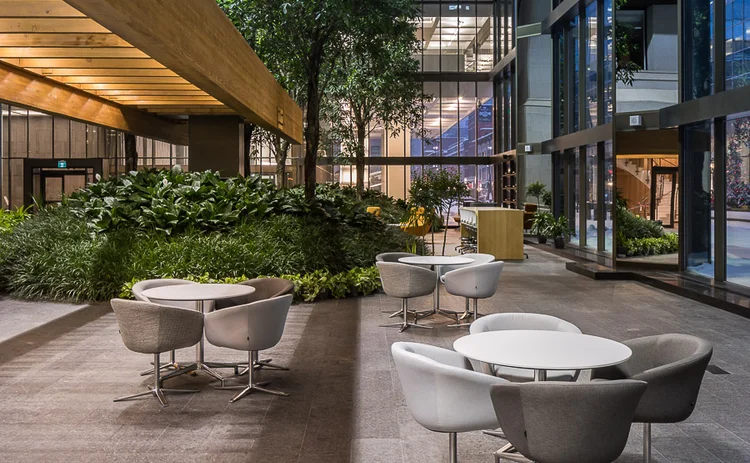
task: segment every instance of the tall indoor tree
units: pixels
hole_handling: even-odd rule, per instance
[[[297,92],[296,100],[305,111],[305,157],[304,161],[305,183],[305,195],[309,200],[315,196],[317,158],[321,137],[321,108],[324,96],[335,73],[333,72],[344,49],[344,37],[358,17],[366,12],[365,4],[371,3],[351,0],[216,0],[247,39],[270,70],[276,75],[283,72],[287,89],[294,87]]]
[[[335,67],[330,70],[333,74],[324,103],[324,115],[331,128],[332,136],[340,142],[347,153],[355,157],[357,193],[361,196],[364,191],[366,143],[373,130],[380,125],[389,136],[397,136],[403,129],[419,130],[424,105],[423,86],[417,75],[419,63],[414,56],[420,51],[421,43],[417,37],[417,27],[420,11],[417,3],[412,0],[375,0],[362,3],[357,17],[352,18],[350,30],[345,34],[342,53]]]

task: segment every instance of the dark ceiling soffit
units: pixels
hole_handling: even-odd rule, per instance
[[[526,155],[535,155],[546,154],[543,150],[543,142],[523,142],[521,143],[517,143],[515,154],[519,156]],[[529,146],[532,150],[528,151],[525,149]]]
[[[551,33],[553,28],[560,23],[564,21],[570,21],[578,14],[579,0],[565,0],[557,6],[542,23],[542,28],[543,33]]]
[[[454,72],[432,71],[428,71],[417,74],[418,79],[423,82],[472,82],[491,81],[491,73],[487,72],[471,73],[473,72]]]
[[[482,157],[473,156],[469,157],[365,157],[365,165],[372,166],[402,166],[425,165],[492,165],[502,163],[502,158],[498,156],[492,156]],[[353,157],[323,157],[317,159],[317,165],[353,165],[355,160]]]
[[[495,77],[507,67],[514,64],[516,59],[517,52],[515,47],[509,51],[492,69],[489,74],[489,80],[494,80]]]
[[[566,135],[549,140],[542,143],[542,152],[545,153],[559,152],[564,150],[588,145],[613,139],[613,124],[609,123],[585,130]]]
[[[713,95],[686,102],[661,109],[660,114],[660,128],[669,128],[709,120],[718,117],[747,112],[747,103],[750,99],[750,86],[726,91]]]

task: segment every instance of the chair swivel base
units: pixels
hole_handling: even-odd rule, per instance
[[[255,370],[270,369],[280,371],[289,371],[290,368],[279,365],[272,363],[272,359],[265,359],[254,362],[253,366]],[[243,376],[249,374],[249,369],[246,365],[242,371],[238,373],[238,376]]]
[[[224,386],[223,380],[220,386],[214,387],[219,390],[235,390],[240,389],[240,392],[235,395],[230,401],[231,404],[254,392],[266,393],[285,397],[290,395],[285,392],[265,388],[271,382],[256,382],[256,377],[257,373],[254,371],[261,369],[260,364],[269,365],[271,359],[262,362],[258,360],[258,351],[250,351],[248,354],[248,360],[247,365],[253,365],[253,368],[246,368],[248,376],[248,382],[246,385]]]
[[[170,356],[170,361],[167,363],[161,365],[160,369],[163,371],[179,371],[181,368],[177,362],[175,356],[175,351],[171,351]],[[140,373],[141,376],[146,376],[154,374],[153,362],[151,362],[152,367],[151,368]]]
[[[120,402],[151,395],[155,396],[159,401],[162,407],[168,407],[169,405],[165,397],[164,393],[197,393],[201,391],[197,390],[173,389],[168,389],[160,387],[154,387],[149,385],[146,391],[139,393],[114,399],[114,402]]]
[[[234,396],[230,401],[231,404],[254,392],[266,393],[279,396],[288,397],[290,393],[265,388],[263,386],[268,384],[271,382],[264,382],[251,385],[225,386],[216,387],[217,390],[236,390],[240,389],[241,391]]]
[[[399,332],[402,332],[411,327],[426,329],[433,329],[433,327],[429,326],[420,325],[416,323],[404,322],[399,323],[387,324],[380,325],[380,327],[392,328],[393,327],[398,327],[400,328]]]

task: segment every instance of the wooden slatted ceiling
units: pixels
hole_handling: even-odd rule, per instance
[[[160,115],[219,114],[238,114],[253,122],[265,126],[299,142],[301,138],[301,112],[292,119],[300,126],[284,129],[284,110],[274,108],[262,117],[253,119],[254,113],[231,108],[111,31],[71,5],[76,3],[59,0],[0,0],[0,61],[26,70],[122,105]],[[203,8],[205,13],[218,8],[213,0],[192,0],[184,3],[185,8]],[[182,0],[146,0],[155,4],[164,3],[163,8],[170,8],[165,2],[182,4]],[[95,2],[84,2],[77,6],[83,10]],[[294,105],[288,111],[294,115],[299,108]],[[285,99],[276,97],[288,105]]]

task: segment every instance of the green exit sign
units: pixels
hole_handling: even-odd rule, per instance
[[[57,161],[57,167],[60,168],[67,168],[67,161],[61,160],[59,161]]]

